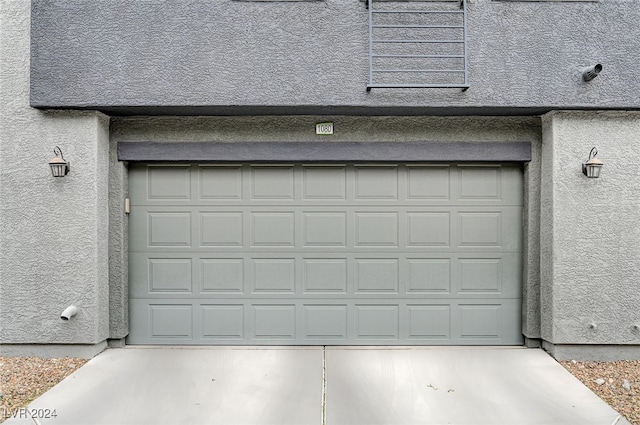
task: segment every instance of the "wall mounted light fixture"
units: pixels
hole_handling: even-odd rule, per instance
[[[590,152],[588,160],[582,164],[582,170],[585,175],[589,178],[599,178],[601,170],[603,166],[603,162],[595,157],[598,153],[596,147],[593,147]]]
[[[49,163],[53,177],[64,177],[69,173],[70,169],[70,163],[65,160],[61,150],[57,145],[54,150],[56,157],[52,159]]]
[[[590,81],[596,77],[601,72],[603,68],[601,64],[595,64],[595,65],[585,68],[582,73],[583,79],[586,82]]]

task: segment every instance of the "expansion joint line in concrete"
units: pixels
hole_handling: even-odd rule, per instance
[[[327,384],[326,377],[326,346],[323,346],[322,367],[322,408],[321,421],[321,425],[326,425],[326,382]]]

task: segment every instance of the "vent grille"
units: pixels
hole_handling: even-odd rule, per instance
[[[466,0],[430,2],[411,1],[397,2],[367,0],[369,16],[369,79],[367,90],[374,88],[460,88],[466,90],[468,86],[467,56]]]

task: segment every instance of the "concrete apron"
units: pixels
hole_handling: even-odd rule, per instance
[[[316,347],[304,348],[282,347],[195,347],[127,347],[103,352],[30,405],[27,412],[11,412],[19,416],[4,423],[11,425],[22,424],[136,424],[254,424],[303,425],[393,424],[582,425],[625,425],[629,424],[546,353],[537,349],[468,347],[462,348],[397,348]],[[43,418],[55,409],[56,417]],[[37,418],[26,417],[32,412]]]

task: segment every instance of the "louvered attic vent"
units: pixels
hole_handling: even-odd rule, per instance
[[[459,88],[466,90],[468,86],[466,33],[466,0],[446,1],[381,1],[367,0],[369,19],[369,81],[367,85],[367,92],[373,88]]]

